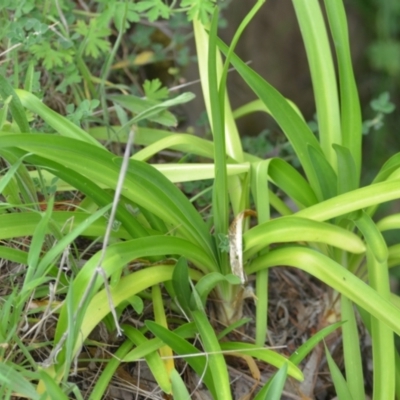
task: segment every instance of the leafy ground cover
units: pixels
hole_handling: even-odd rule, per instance
[[[393,108],[386,93],[372,103],[378,120],[363,122],[351,62],[344,4],[325,0],[326,24],[318,0],[293,0],[309,62],[317,112],[316,122],[308,125],[297,106],[284,97],[233,52],[241,34],[264,2],[259,0],[240,25],[229,46],[218,39],[219,9],[212,1],[184,1],[167,5],[158,0],[135,2],[25,2],[1,6],[10,23],[2,34],[5,60],[1,77],[0,153],[2,160],[0,232],[3,267],[0,339],[1,398],[58,399],[156,398],[269,399],[294,398],[388,399],[400,397],[399,360],[394,338],[400,333],[399,298],[389,287],[389,268],[399,265],[399,244],[387,245],[381,232],[400,228],[398,213],[377,221],[374,216],[380,204],[399,199],[399,154],[390,157],[370,184],[360,187],[362,131],[376,127]],[[157,19],[168,19],[172,31],[183,18],[193,28],[200,79],[213,138],[206,139],[172,129],[179,124],[173,109],[194,98],[190,92],[173,93],[156,80],[139,81],[140,65],[164,60],[171,49],[176,51],[174,58],[184,65],[185,45],[172,34],[164,48],[155,41],[162,27]],[[259,110],[271,114],[287,139],[284,152],[265,158],[262,153],[244,151],[234,118]],[[232,112],[226,89],[227,72],[232,65],[254,92],[256,100]],[[332,35],[338,67],[336,76],[328,35]],[[125,50],[131,41],[137,45],[132,59]],[[190,187],[195,181],[210,182]]]

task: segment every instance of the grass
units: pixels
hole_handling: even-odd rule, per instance
[[[28,65],[24,89],[0,76],[0,94],[3,100],[0,149],[4,169],[0,185],[4,199],[0,221],[0,254],[9,270],[0,311],[5,324],[0,331],[2,398],[61,399],[107,399],[110,380],[134,362],[144,362],[154,385],[127,379],[139,394],[157,399],[164,393],[185,400],[201,387],[189,383],[198,377],[213,399],[233,399],[230,367],[244,362],[256,383],[248,393],[256,399],[280,399],[287,381],[307,381],[303,360],[318,353],[319,343],[341,328],[344,366],[338,366],[329,346],[324,346],[333,386],[340,399],[364,399],[366,393],[359,328],[367,330],[372,342],[373,400],[392,399],[399,394],[399,362],[393,336],[400,334],[399,297],[389,289],[389,268],[398,264],[398,244],[387,246],[381,231],[400,228],[397,213],[375,222],[374,216],[380,204],[400,198],[398,154],[388,159],[370,185],[359,185],[362,168],[361,149],[363,122],[351,63],[346,19],[342,2],[325,1],[328,25],[317,0],[293,0],[309,62],[318,117],[318,135],[314,134],[298,109],[233,53],[241,34],[264,2],[258,0],[238,29],[229,47],[218,38],[219,9],[211,2],[182,1],[180,5],[193,25],[201,84],[213,136],[208,140],[167,130],[178,122],[169,109],[194,98],[189,92],[172,97],[157,81],[143,83],[144,98],[106,80],[129,23],[139,14],[151,21],[177,11],[158,1],[144,4],[115,2],[73,27],[87,38],[79,48],[76,63],[85,83],[83,92],[73,83],[69,89],[78,105],[67,118],[47,106],[32,91],[35,66]],[[285,271],[286,265],[307,273],[297,290],[307,286],[306,276],[312,276],[327,286],[332,299],[322,308],[317,331],[289,354],[269,346],[268,321],[270,268]],[[232,64],[258,98],[235,115],[264,109],[277,121],[301,167],[298,171],[281,156],[264,159],[244,151],[226,90],[227,73]],[[206,218],[176,184],[212,178],[212,196]],[[155,165],[147,161],[164,149],[209,159],[208,163],[169,162]],[[99,82],[95,80],[84,62],[104,47],[110,50]],[[114,24],[118,32],[112,48],[103,43],[110,20],[100,29],[112,7],[118,11]],[[87,390],[77,377],[88,377],[94,362],[103,366]],[[57,208],[55,197],[74,192],[74,201]],[[338,71],[337,78],[327,35],[334,39]],[[124,143],[125,152],[122,156],[109,150],[111,142]],[[103,121],[90,121],[98,104],[102,104]],[[389,112],[389,97],[382,97],[377,112]],[[261,371],[266,365],[278,371],[261,380]],[[336,306],[334,323],[327,326],[329,308]],[[132,155],[133,144],[144,147]],[[299,392],[305,389],[300,383],[293,383]]]

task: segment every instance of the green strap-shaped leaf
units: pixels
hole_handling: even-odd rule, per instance
[[[199,376],[203,377],[203,381],[212,394],[215,399],[219,398],[216,392],[219,386],[215,386],[214,380],[207,362],[207,356],[203,354],[194,346],[187,341],[176,334],[161,326],[152,321],[146,321],[147,328],[157,337],[170,347],[188,363]],[[199,356],[195,355],[199,353]]]
[[[113,196],[95,183],[78,172],[66,167],[59,163],[37,156],[29,156],[28,160],[38,167],[39,166],[46,169],[54,174],[57,171],[56,175],[65,182],[69,183],[72,187],[93,199],[99,207],[113,203]],[[117,208],[116,218],[126,229],[130,234],[132,238],[148,235],[148,231],[139,223],[137,221],[123,205],[119,204]]]
[[[66,118],[62,116],[45,105],[34,95],[24,90],[18,89],[15,91],[23,106],[34,113],[38,115],[62,136],[73,138],[89,143],[99,148],[104,147],[82,129]]]
[[[215,399],[222,400],[228,400],[232,399],[231,395],[229,375],[226,363],[223,354],[222,355],[220,345],[214,331],[205,314],[200,311],[193,311],[192,315],[197,327],[204,350],[207,354],[207,361],[211,375],[213,378],[215,388],[218,388]]]
[[[320,152],[315,150],[312,146],[308,146],[309,155],[310,159],[314,167],[315,175],[317,177],[319,184],[319,189],[316,193],[319,201],[327,200],[333,197],[337,194],[337,177],[335,172],[332,167],[328,162],[324,155]]]
[[[335,143],[340,145],[342,141],[341,126],[336,76],[328,37],[324,19],[318,0],[293,0],[295,11],[306,50],[313,86],[314,95],[318,117],[319,137],[322,150],[326,159],[336,173],[336,156],[331,145]]]
[[[138,258],[147,257],[158,255],[179,254],[188,258],[200,267],[204,268],[209,261],[204,257],[204,253],[189,242],[179,238],[162,236],[152,236],[114,244],[109,246],[101,265],[104,272],[107,277],[123,268],[127,263]],[[76,311],[87,288],[90,283],[101,258],[101,252],[99,252],[87,262],[75,279],[72,285],[74,288],[74,296],[71,300],[70,311],[72,313]],[[61,337],[67,322],[67,316],[68,312],[67,307],[63,307],[61,311],[57,328],[56,335],[57,341]],[[103,278],[99,276],[93,283],[93,290],[94,294],[100,288],[103,283]],[[150,274],[154,267],[148,268],[141,272]],[[118,288],[123,279],[119,282],[114,288]],[[129,297],[130,298],[137,292],[133,291]],[[197,280],[202,275],[197,272]],[[170,280],[172,275],[172,269],[170,270],[171,276],[167,279]],[[149,278],[149,283],[153,280]]]
[[[400,315],[397,307],[393,305],[390,301],[384,298],[373,289],[346,269],[331,259],[316,251],[303,247],[292,246],[270,251],[269,253],[254,260],[247,269],[246,272],[250,274],[264,268],[283,265],[292,266],[304,270],[322,281],[337,291],[343,294],[356,304],[363,308],[373,316],[384,323],[396,333],[400,335]]]
[[[281,399],[284,386],[286,381],[287,375],[287,364],[284,364],[279,370],[275,376],[268,382],[268,389],[265,396],[265,400],[277,400]]]
[[[268,173],[274,183],[281,189],[301,208],[307,207],[317,203],[317,199],[315,194],[309,184],[298,171],[284,160],[277,158],[270,159]]]
[[[312,206],[298,212],[296,215],[300,217],[323,221],[327,220],[372,206],[378,205],[388,201],[400,198],[400,190],[399,179],[391,181],[387,181],[370,185],[335,197]]]
[[[360,343],[360,337],[358,329],[358,322],[355,313],[355,308],[352,302],[347,297],[342,295],[340,299],[341,315],[342,321],[346,322],[342,325],[342,336],[344,361],[347,383],[348,388],[354,399],[362,399],[365,397],[364,382],[364,377],[362,363],[362,347]]]
[[[37,190],[27,169],[24,164],[20,164],[14,174],[17,185],[22,198],[22,202],[25,202],[26,204],[30,204],[38,209],[37,203],[38,203],[37,193],[36,192]],[[19,155],[15,154],[15,151],[8,149],[1,149],[0,154],[11,166],[12,164],[11,170],[15,164],[19,164],[19,160],[26,160],[27,156],[26,154],[21,152]]]
[[[125,362],[132,362],[144,357],[148,354],[157,350],[164,345],[163,341],[157,337],[149,340],[139,345],[125,356],[123,360]],[[194,322],[190,322],[179,326],[173,332],[183,338],[191,338],[195,337],[198,333]],[[124,325],[121,327],[124,328]]]
[[[189,317],[191,312],[190,307],[190,301],[191,293],[189,279],[188,267],[186,259],[181,257],[176,264],[174,270],[172,282],[176,297],[180,306]]]
[[[159,352],[152,352],[145,356],[146,361],[153,375],[161,389],[166,393],[171,393],[171,382],[169,381],[167,369],[165,368],[165,364],[158,353]],[[147,342],[147,338],[137,329],[130,326],[124,325],[124,333],[135,345],[139,345]]]
[[[25,276],[25,280],[24,284],[29,284],[31,280],[41,278],[38,266],[39,262],[39,258],[41,253],[45,238],[46,232],[50,229],[48,228],[52,214],[54,202],[54,197],[51,197],[49,202],[48,207],[45,212],[41,213],[40,220],[35,229],[30,245],[28,256],[28,269]]]
[[[325,0],[325,6],[337,59],[339,76],[340,101],[341,113],[342,145],[349,150],[354,163],[355,171],[353,179],[356,185],[353,189],[358,186],[361,168],[362,116],[361,117],[360,103],[354,74],[352,64],[346,15],[343,1],[339,1]]]
[[[206,301],[209,294],[215,287],[215,286],[221,282],[226,282],[232,285],[236,285],[240,284],[240,278],[235,275],[230,274],[228,275],[223,275],[218,272],[212,272],[205,275],[199,280],[194,289],[201,300],[204,307]],[[196,302],[193,293],[191,296],[190,302],[192,309],[196,309]]]
[[[170,374],[170,376],[172,387],[172,393],[173,395],[175,400],[186,400],[190,399],[190,395],[186,387],[186,385],[182,378],[179,374],[176,369],[173,369]]]
[[[105,367],[96,381],[93,389],[90,394],[90,400],[101,400],[106,392],[107,388],[117,369],[119,367],[124,356],[130,351],[134,344],[130,339],[126,339],[118,348],[114,354],[107,363]],[[126,332],[127,328],[126,326],[123,326],[124,332]]]
[[[345,323],[343,322],[337,322],[322,329],[313,335],[294,352],[288,359],[296,365],[299,365],[304,358],[310,354],[310,353],[318,343],[326,337],[337,329]]]
[[[18,367],[15,366],[11,363],[7,363],[3,361],[0,365],[0,381],[2,387],[8,387],[12,391],[14,391],[33,400],[39,400],[40,396],[36,391],[34,387],[24,375],[17,370]]]
[[[23,105],[15,90],[12,87],[9,82],[4,75],[0,75],[0,95],[4,101],[10,96],[12,96],[11,102],[9,103],[9,107],[13,118],[22,133],[29,133],[30,129],[29,125]]]
[[[301,242],[310,242],[325,243],[355,253],[361,253],[365,251],[365,245],[359,237],[350,231],[328,223],[323,223],[294,216],[287,216],[265,222],[251,229],[244,234],[245,254],[245,258],[249,257],[272,243]]]
[[[383,321],[375,316],[371,320],[371,333],[373,352],[374,386],[373,384],[374,398],[394,398],[395,390],[394,380],[395,372],[395,360],[394,355],[395,351],[393,330]],[[387,266],[388,252],[386,243],[381,233],[371,218],[366,212],[363,212],[360,218],[354,221],[357,227],[364,236],[367,246],[367,257],[368,277],[370,286],[385,299],[390,301],[390,297],[389,274]]]
[[[338,173],[337,182],[337,194],[342,194],[354,190],[358,189],[358,180],[356,166],[353,158],[351,153],[349,149],[343,146],[337,145],[333,145],[335,151],[337,156]]]
[[[337,396],[338,396],[338,400],[354,400],[351,394],[346,381],[339,368],[333,359],[328,349],[325,344],[325,352],[329,368],[333,381]]]
[[[35,231],[35,229],[41,218],[39,213],[29,212],[24,212],[20,213],[16,213],[0,214],[0,239],[7,239],[25,236],[31,236]],[[75,227],[89,217],[90,213],[80,212],[54,211],[52,215],[52,220],[60,227],[67,225],[71,227]],[[81,235],[95,237],[103,236],[108,221],[104,218],[98,220],[88,227]],[[110,236],[128,240],[132,237],[121,226],[118,231],[113,231]],[[46,233],[50,233],[50,229],[46,229]]]
[[[388,248],[388,267],[391,268],[400,265],[400,244],[395,244],[397,245],[393,245]]]
[[[288,374],[301,382],[304,378],[304,377],[300,369],[296,366],[289,360],[283,356],[279,354],[272,349],[262,347],[262,348],[256,345],[248,343],[234,342],[221,342],[220,346],[223,351],[235,351],[242,354],[246,354],[279,368],[286,364],[288,365]]]
[[[381,168],[379,172],[375,178],[374,179],[373,183],[376,183],[381,182],[389,178],[391,174],[398,170],[400,167],[400,153],[397,153],[388,159]]]
[[[173,150],[182,151],[213,159],[214,155],[214,145],[210,142],[192,135],[184,134],[175,134],[159,140],[147,146],[133,155],[132,158],[138,160],[143,160],[145,161],[160,151],[168,148]]]
[[[209,113],[214,141],[214,164],[215,174],[212,201],[212,210],[214,221],[215,237],[228,234],[229,214],[228,181],[227,177],[226,156],[226,143],[224,117],[224,100],[219,95],[219,91],[218,56],[216,43],[218,22],[218,8],[215,8],[212,20],[209,34],[208,53],[207,57],[208,63],[208,90],[205,94],[208,98],[211,108]],[[222,273],[228,273],[229,269],[227,254],[218,250]]]
[[[313,147],[318,151],[321,151],[318,141],[305,122],[282,95],[259,75],[243,62],[240,58],[233,54],[231,60],[232,64],[249,86],[268,108],[272,116],[279,125],[292,145],[302,165],[313,190],[315,191],[319,184],[315,176],[314,169],[309,158],[307,147],[309,145]],[[218,40],[218,45],[223,53],[227,54],[228,48],[222,41]]]
[[[12,248],[7,245],[8,246],[0,246],[0,258],[20,264],[25,265],[29,264],[28,263],[28,253],[24,251],[18,249]]]

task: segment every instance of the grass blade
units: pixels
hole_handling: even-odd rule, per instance
[[[190,288],[188,267],[186,259],[181,257],[176,264],[174,269],[172,283],[175,293],[176,298],[180,306],[189,317],[191,312],[190,307],[190,302],[191,292]]]
[[[168,330],[152,321],[146,321],[146,325],[151,332],[174,350],[174,352],[181,356],[193,369],[203,380],[204,383],[213,395],[213,398],[218,399],[216,392],[216,388],[214,384],[213,376],[211,374],[210,368],[207,362],[207,355],[202,353],[195,347],[184,339],[179,336],[175,333]],[[199,353],[199,357],[195,355]],[[185,357],[186,354],[189,357]]]
[[[127,338],[119,347],[112,358],[108,361],[106,366],[97,380],[92,391],[90,395],[89,400],[101,400],[106,392],[108,386],[117,369],[121,363],[120,359],[122,359],[126,356],[133,346],[133,342]],[[126,328],[127,327],[123,326],[124,331],[126,332]]]
[[[370,185],[335,197],[307,208],[296,213],[297,216],[322,221],[328,220],[355,211],[372,206],[378,205],[388,201],[400,198],[400,189],[399,180],[394,181],[387,181]]]
[[[352,190],[356,190],[358,187],[358,181],[356,167],[354,160],[351,153],[349,149],[343,146],[333,145],[335,151],[337,156],[338,171],[337,188],[337,193],[340,194],[346,193]]]
[[[186,387],[186,385],[179,374],[176,370],[177,369],[173,369],[170,374],[170,377],[172,386],[172,390],[173,398],[176,400],[190,400],[190,395]]]
[[[51,197],[49,202],[48,207],[44,213],[42,213],[40,221],[37,226],[33,235],[28,255],[28,268],[24,284],[28,284],[34,279],[40,277],[38,273],[38,269],[39,259],[42,249],[44,243],[45,237],[52,214],[54,202],[54,197]]]
[[[205,352],[208,353],[207,358],[211,375],[213,378],[215,387],[218,388],[215,399],[226,400],[232,399],[229,376],[227,366],[224,357],[221,352],[221,348],[213,328],[211,326],[206,316],[200,311],[193,311],[192,315],[196,324]]]
[[[333,359],[327,347],[325,345],[325,352],[329,368],[333,381],[336,391],[339,400],[353,400],[352,396],[347,385],[347,383],[340,370]]]
[[[316,204],[317,200],[316,196],[309,184],[299,172],[284,160],[277,158],[272,158],[274,159],[264,161],[269,162],[268,173],[273,183],[285,192],[296,204],[301,209]]]
[[[36,391],[33,385],[24,377],[22,373],[18,372],[17,368],[11,364],[2,362],[0,364],[0,382],[2,382],[1,386],[6,387],[18,394],[33,400],[39,400],[39,395]]]
[[[324,155],[314,149],[313,147],[309,146],[309,156],[312,163],[314,167],[315,173],[319,183],[319,190],[316,194],[319,201],[326,200],[333,197],[337,194],[337,176],[334,170],[327,160]]]
[[[159,285],[154,285],[152,288],[152,297],[154,316],[155,322],[164,327],[168,330],[168,325],[165,313],[163,300],[162,299],[161,289],[160,289]],[[160,356],[162,357],[164,365],[168,376],[175,367],[172,350],[169,346],[162,346],[159,350]]]
[[[171,383],[168,377],[169,375],[165,362],[167,360],[163,360],[161,356],[155,351],[145,356],[146,361],[154,377],[162,390],[166,393],[171,393]],[[140,331],[130,326],[124,325],[124,331],[128,338],[137,346],[146,343],[148,340]],[[173,362],[173,358],[169,360]]]
[[[288,374],[297,380],[302,381],[304,377],[300,369],[285,357],[276,352],[271,349],[265,348],[263,347],[261,348],[253,344],[248,343],[234,342],[221,342],[220,346],[223,351],[235,351],[242,354],[246,354],[263,361],[277,368],[280,368],[287,363],[288,367]]]
[[[282,95],[259,75],[234,54],[232,54],[231,63],[249,86],[270,111],[272,116],[281,128],[290,142],[297,156],[314,191],[318,188],[318,182],[315,176],[314,168],[309,158],[308,145],[313,147],[318,151],[322,150],[316,138],[302,118]],[[227,53],[229,49],[220,39],[217,44],[223,53]]]
[[[328,326],[322,329],[312,336],[295,351],[288,359],[296,365],[300,364],[302,360],[306,357],[317,344],[327,336],[344,324],[344,322],[338,322]]]
[[[354,161],[355,169],[355,175],[348,174],[355,179],[358,187],[361,168],[362,119],[359,100],[356,83],[352,66],[351,52],[350,51],[348,30],[344,5],[342,1],[325,0],[325,7],[335,48],[337,61],[338,65],[341,113],[342,145],[348,149]]]
[[[324,20],[318,0],[293,0],[293,3],[299,24],[305,46],[312,79],[315,102],[318,117],[319,135],[322,150],[327,160],[335,172],[337,171],[336,155],[332,147],[333,144],[342,144],[339,104],[337,89],[336,77],[329,43]]]
[[[362,360],[360,340],[356,318],[352,302],[344,296],[341,296],[341,319],[345,322],[342,327],[342,335],[344,359],[345,369],[348,389],[351,395],[354,400],[365,400],[363,368],[362,367]]]
[[[17,88],[16,93],[22,104],[25,107],[30,111],[38,115],[62,136],[73,138],[89,143],[97,147],[104,147],[82,129],[66,118],[62,116],[48,107],[32,94],[24,90],[18,89]]]
[[[281,399],[284,386],[286,381],[287,375],[287,364],[284,364],[279,370],[276,375],[272,378],[270,382],[268,382],[268,389],[265,398],[265,400],[277,400]]]
[[[215,153],[214,157],[215,167],[215,177],[214,181],[212,205],[215,229],[215,237],[217,238],[228,234],[228,211],[228,185],[226,165],[225,131],[224,122],[224,111],[219,96],[219,87],[217,67],[217,47],[216,43],[218,22],[218,8],[215,8],[211,24],[209,36],[208,67],[209,91],[209,101],[211,105],[211,122],[214,141],[214,145]],[[227,253],[219,252],[221,267],[221,272],[225,274],[229,272]]]
[[[9,104],[9,108],[11,112],[13,118],[22,133],[29,133],[30,129],[28,121],[20,99],[18,95],[4,75],[0,75],[0,95],[4,101],[10,96],[12,97],[11,101]]]
[[[394,398],[395,392],[395,356],[394,337],[392,329],[380,319],[375,316],[371,317],[371,332],[373,355],[373,369],[374,373],[373,396],[374,399]],[[390,300],[390,296],[389,275],[387,265],[388,252],[384,238],[370,217],[364,211],[361,217],[355,221],[356,225],[362,233],[367,243],[367,261],[369,284],[385,299]]]

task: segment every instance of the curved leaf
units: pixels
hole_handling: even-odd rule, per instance
[[[20,99],[8,80],[2,73],[0,76],[0,95],[5,102],[11,95],[11,100],[9,103],[9,108],[11,112],[12,116],[14,120],[18,126],[21,132],[25,133],[29,133],[30,129],[27,117],[24,109]]]
[[[138,258],[154,256],[158,255],[163,256],[170,254],[179,254],[184,256],[192,261],[201,268],[207,271],[207,267],[213,267],[204,252],[191,243],[179,238],[160,236],[153,236],[128,241],[111,245],[107,249],[106,254],[102,262],[101,266],[106,276],[108,277],[122,269],[127,263]],[[101,250],[89,260],[81,270],[72,283],[74,296],[71,300],[71,307],[70,312],[76,312],[83,296],[100,262],[102,255]],[[63,306],[60,314],[59,321],[56,332],[56,340],[59,340],[67,325],[67,307]],[[93,293],[97,291],[103,283],[103,278],[98,276],[92,287]],[[142,271],[138,271],[150,274],[157,267],[150,267]],[[132,292],[131,296],[136,293]]]
[[[227,366],[223,355],[221,352],[221,348],[213,328],[204,313],[200,311],[193,311],[192,315],[198,330],[204,350],[207,355],[207,359],[208,367],[213,378],[215,388],[218,388],[216,399],[225,400],[231,399],[230,381]]]
[[[34,113],[38,115],[61,135],[67,137],[72,138],[89,143],[101,149],[101,144],[82,129],[66,118],[62,116],[48,107],[38,98],[29,92],[17,88],[15,91],[23,106]]]
[[[214,385],[214,380],[207,362],[207,355],[200,352],[197,348],[175,333],[159,325],[152,321],[146,321],[147,328],[158,338],[170,347],[188,363],[198,375],[202,377],[205,384],[212,394],[214,399],[218,398],[216,394],[216,388]]]
[[[316,138],[304,121],[281,94],[233,53],[231,60],[232,64],[249,86],[262,101],[270,111],[272,116],[277,122],[285,134],[292,145],[303,167],[311,186],[314,190],[319,187],[316,179],[314,169],[309,158],[307,147],[309,145],[313,147],[318,151],[322,150]],[[222,41],[218,40],[218,45],[223,53],[227,53],[228,47]]]
[[[156,284],[171,280],[173,270],[171,266],[160,265],[135,272],[125,277],[121,278],[116,286],[110,288],[110,293],[112,297],[113,305],[115,308],[122,302],[129,299],[134,295]],[[98,293],[92,298],[84,312],[80,327],[75,325],[75,329],[80,328],[79,333],[73,347],[72,356],[74,356],[80,349],[84,341],[97,325],[102,321],[104,317],[110,313],[110,304],[108,298],[108,292],[104,289]],[[68,329],[68,317],[65,312],[60,317],[57,326],[55,340],[56,345],[61,340],[63,335]],[[65,348],[63,346],[57,357],[60,376],[64,373]],[[74,322],[73,317],[70,322]]]
[[[166,177],[172,182],[191,182],[197,180],[211,179],[215,178],[215,168],[214,164],[198,164],[194,163],[188,164],[177,164],[169,163],[167,164],[160,164],[154,165],[154,168],[161,172]],[[250,167],[249,163],[244,163],[240,164],[227,164],[227,175],[230,176],[238,175],[249,171]]]
[[[268,173],[274,184],[284,191],[294,202],[302,208],[316,204],[317,200],[316,196],[309,184],[298,171],[285,161],[278,158],[274,158],[270,160]]]
[[[325,156],[313,148],[314,147],[309,146],[308,149],[309,153],[309,157],[314,167],[315,175],[317,177],[319,184],[319,188],[318,193],[316,190],[316,195],[320,201],[328,199],[334,197],[337,193],[337,177],[335,172],[333,168],[329,163]]]
[[[179,374],[176,369],[173,369],[170,374],[170,378],[172,386],[172,393],[175,400],[186,400],[190,399],[190,395],[186,387],[186,385],[182,378]]]
[[[231,285],[236,285],[240,284],[240,279],[236,276],[231,274],[227,275],[223,275],[218,272],[212,272],[203,276],[198,282],[195,286],[194,290],[196,291],[200,298],[204,306],[207,299],[209,293],[221,282],[227,282]],[[193,293],[191,297],[190,303],[195,310],[195,301]]]
[[[400,229],[400,214],[394,214],[383,218],[376,224],[379,230],[382,231],[392,230],[396,229]]]
[[[312,81],[318,119],[320,144],[326,159],[336,173],[336,157],[332,145],[335,143],[340,145],[342,143],[341,126],[336,76],[326,28],[320,5],[318,0],[292,0],[306,50]]]
[[[33,212],[24,212],[20,213],[16,213],[0,214],[0,239],[7,239],[25,236],[30,236],[34,234],[35,229],[41,218],[39,213]],[[83,212],[53,211],[51,219],[60,227],[67,226],[76,227],[85,221],[91,214]],[[103,236],[107,225],[107,220],[104,218],[100,218],[85,229],[82,233],[83,236],[96,237]],[[120,227],[117,231],[112,231],[111,236],[124,239],[130,239],[131,237],[124,228]],[[48,227],[47,233],[50,233],[50,228]]]
[[[325,344],[325,352],[329,368],[333,381],[336,392],[339,400],[354,400],[351,394],[346,381],[339,368],[333,359],[328,349]]]
[[[100,187],[94,182],[78,172],[66,167],[59,163],[36,156],[29,156],[29,160],[37,167],[39,166],[46,169],[50,172],[53,172],[57,171],[57,176],[67,183],[70,184],[73,190],[78,190],[95,201],[98,206],[105,206],[113,202],[113,196]],[[123,205],[119,204],[117,208],[116,219],[123,225],[133,238],[147,235],[148,231],[141,225]]]
[[[171,223],[175,229],[189,240],[199,244],[213,255],[215,250],[211,237],[203,220],[188,199],[166,178],[152,167],[140,161],[131,160],[126,175],[122,192],[124,196],[140,206],[147,209],[165,221]],[[85,176],[98,184],[102,184],[110,188],[115,189],[118,179],[122,159],[113,155],[105,150],[78,140],[50,135],[15,135],[3,136],[0,144],[0,148],[16,147],[40,156],[45,159],[58,162],[62,161],[63,165]]]
[[[325,0],[325,6],[335,49],[338,67],[341,113],[342,145],[349,150],[355,168],[355,172],[351,179],[354,181],[355,186],[349,190],[355,189],[358,185],[361,167],[362,115],[361,117],[360,102],[353,70],[345,8],[342,1],[329,1]]]
[[[143,149],[135,153],[132,157],[132,159],[141,160],[147,160],[157,153],[165,149],[169,149],[181,151],[183,148],[185,152],[213,159],[214,157],[214,147],[213,143],[192,135],[186,134],[175,134],[159,140],[147,146]]]
[[[101,374],[94,384],[94,388],[90,394],[90,400],[101,400],[106,392],[107,388],[117,369],[120,366],[121,362],[120,360],[130,351],[133,346],[133,342],[127,338],[118,348],[114,354],[107,363]]]
[[[322,340],[337,329],[345,323],[341,321],[336,323],[335,323],[324,328],[320,330],[309,338],[306,342],[301,345],[289,358],[290,361],[297,365],[307,356],[308,356],[313,348]]]
[[[323,223],[295,216],[287,216],[265,222],[251,229],[245,233],[243,237],[245,246],[245,257],[247,258],[264,248],[273,243],[298,242],[313,242],[324,243],[355,253],[361,253],[366,250],[365,246],[361,239],[353,233],[337,226],[327,223]]]
[[[337,157],[338,172],[337,183],[337,193],[342,194],[358,188],[358,180],[356,166],[352,155],[349,149],[343,146],[338,145],[334,144],[333,147],[336,153]]]
[[[253,273],[261,269],[276,266],[285,265],[299,268],[311,274],[345,296],[391,328],[395,333],[400,334],[400,315],[397,307],[381,296],[373,289],[346,269],[331,259],[313,250],[304,247],[292,246],[270,251],[269,253],[254,260],[246,270],[248,274]]]
[[[163,360],[160,356],[158,352],[155,351],[145,356],[146,361],[152,373],[158,384],[163,392],[167,393],[171,393],[172,388],[168,376],[168,372],[166,368]],[[147,343],[147,338],[137,329],[127,325],[124,325],[123,329],[126,336],[137,346],[143,343]]]
[[[400,187],[399,180],[394,180],[374,184],[340,195],[307,208],[296,213],[296,216],[320,221],[324,221],[368,207],[381,204],[388,201],[400,198]]]
[[[276,374],[268,383],[268,390],[267,390],[265,399],[268,400],[277,400],[281,399],[283,391],[287,376],[287,364],[284,364],[279,370]]]
[[[297,366],[288,359],[281,355],[271,349],[265,348],[260,349],[259,346],[252,344],[248,343],[234,342],[221,342],[220,345],[222,351],[236,351],[242,354],[246,354],[279,368],[286,364],[288,365],[288,374],[301,382],[304,378],[303,374]]]

